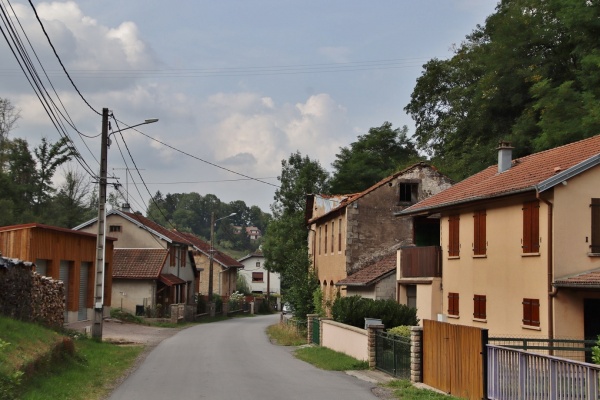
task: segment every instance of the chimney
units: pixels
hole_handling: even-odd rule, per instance
[[[497,147],[498,153],[498,173],[501,173],[509,169],[510,169],[512,161],[512,151],[515,147],[512,147],[510,142],[506,141],[500,141],[498,149]]]
[[[126,212],[131,212],[130,205],[129,203],[123,203],[121,206],[121,211]]]

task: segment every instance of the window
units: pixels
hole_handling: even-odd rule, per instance
[[[418,199],[418,183],[399,183],[399,201],[402,203],[406,203],[413,204],[417,203]]]
[[[176,248],[173,246],[172,245],[169,249],[169,257],[170,259],[169,263],[171,267],[177,266],[176,265]]]
[[[184,267],[186,266],[187,250],[185,247],[180,250],[181,264],[181,266]]]
[[[485,255],[487,246],[486,239],[486,210],[479,210],[474,212],[474,240],[473,247],[474,255]]]
[[[539,253],[539,201],[535,201],[523,203],[523,236],[522,245],[523,253]]]
[[[486,319],[486,296],[484,295],[474,295],[474,310],[473,317],[477,319]]]
[[[331,253],[335,252],[334,251],[334,242],[335,236],[334,238],[335,232],[335,221],[332,221],[331,226]]]
[[[252,272],[252,282],[263,282],[263,272]]]
[[[458,257],[460,252],[459,231],[459,225],[460,217],[457,215],[451,215],[449,218],[449,257]]]
[[[109,228],[109,232],[120,232],[122,231],[122,227],[119,225],[110,225]]]
[[[448,295],[448,313],[449,315],[458,316],[459,314],[459,294],[450,292]]]
[[[318,253],[320,256],[321,252],[321,248],[322,232],[322,227],[319,227],[319,231],[318,246]]]
[[[591,242],[590,249],[591,253],[600,253],[600,198],[592,198],[590,206],[591,210]]]
[[[539,313],[540,305],[538,299],[533,299],[523,298],[523,324],[525,325],[538,327],[540,326]]]
[[[257,261],[256,264],[256,268],[260,268],[261,264],[260,261]]]
[[[328,231],[328,226],[329,225],[325,224],[324,235],[324,252],[326,255],[327,251],[327,247]]]
[[[342,221],[341,217],[338,221],[338,251],[341,252],[342,248]]]

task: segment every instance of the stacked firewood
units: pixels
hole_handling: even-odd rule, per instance
[[[64,283],[41,276],[32,271],[32,263],[24,262],[19,260],[0,257],[0,314],[24,321],[34,321],[53,326],[62,326],[64,319]]]

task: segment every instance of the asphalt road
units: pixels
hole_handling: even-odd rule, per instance
[[[378,398],[370,391],[374,384],[347,375],[343,372],[323,371],[295,358],[289,348],[271,344],[265,332],[267,326],[278,322],[279,315],[269,315],[250,318],[240,318],[214,323],[197,325],[186,329],[163,341],[149,354],[141,366],[124,381],[113,393],[110,399],[114,400],[191,399],[234,400],[258,399],[262,400],[297,399],[357,400]]]

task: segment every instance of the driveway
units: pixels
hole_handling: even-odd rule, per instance
[[[124,323],[118,320],[112,319],[106,319],[103,323],[102,337],[103,341],[124,344],[141,344],[153,348],[165,339],[171,337],[182,329],[174,328],[169,328],[157,327],[128,323]],[[82,321],[65,325],[65,328],[74,330],[80,332],[85,332],[86,328],[91,328],[93,321]]]

